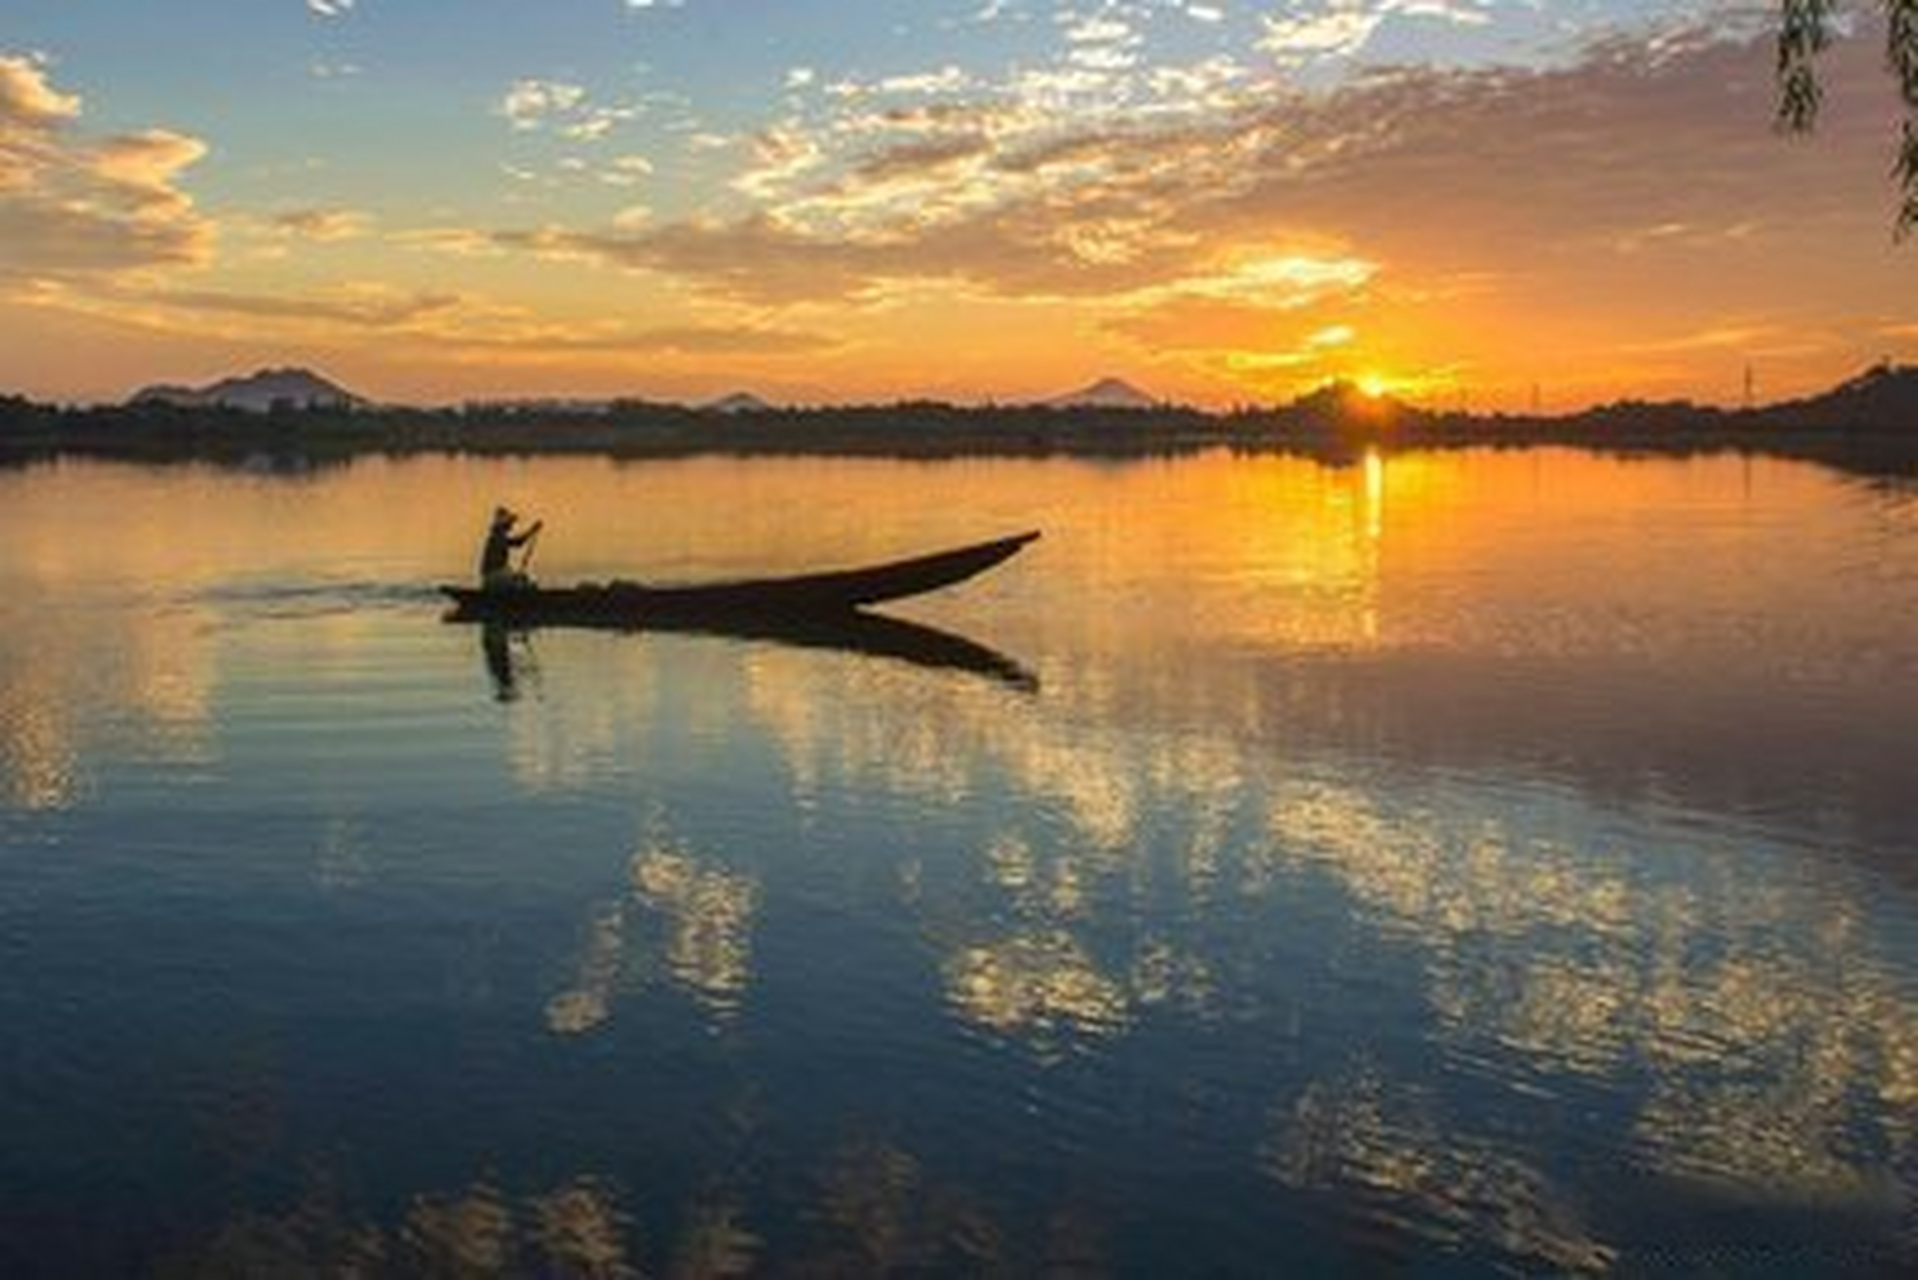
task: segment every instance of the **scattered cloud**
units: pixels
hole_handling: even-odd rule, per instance
[[[1294,248],[1241,252],[1193,275],[1144,288],[1116,301],[1115,313],[1103,323],[1104,329],[1155,351],[1230,353],[1253,349],[1269,352],[1273,346],[1296,345],[1279,364],[1291,366],[1311,364],[1331,349],[1350,344],[1357,333],[1349,323],[1323,323],[1316,308],[1332,300],[1347,306],[1362,297],[1381,269],[1377,263],[1327,250],[1316,252]]]
[[[618,187],[626,187],[635,185],[655,172],[655,167],[649,158],[635,154],[616,157],[606,162],[598,171],[600,180],[607,185]]]
[[[843,344],[837,339],[821,334],[790,330],[728,325],[692,325],[570,336],[557,332],[534,338],[531,345],[542,353],[675,354],[689,356],[735,356],[768,357],[811,356]],[[525,339],[497,339],[502,345],[525,346]]]
[[[28,55],[0,55],[0,137],[31,129],[43,129],[79,116],[82,102],[77,96],[63,93],[54,88],[47,79],[44,59]]]
[[[638,113],[636,108],[624,106],[589,107],[557,127],[561,136],[573,141],[596,142],[606,137],[620,124],[633,118]]]
[[[1257,46],[1284,63],[1322,57],[1348,57],[1362,50],[1387,16],[1381,9],[1362,3],[1335,3],[1300,13],[1290,12],[1262,17],[1264,32]]]
[[[86,158],[87,173],[105,190],[113,192],[135,216],[164,216],[187,213],[193,201],[173,184],[180,173],[205,155],[208,147],[195,137],[163,129],[149,129],[141,132],[111,136],[95,144]]]
[[[731,185],[749,211],[660,221],[654,212],[605,229],[561,227],[471,233],[454,246],[585,262],[678,279],[719,298],[759,306],[872,306],[931,285],[968,298],[1067,301],[1104,334],[1166,354],[1186,353],[1228,379],[1332,368],[1390,348],[1424,368],[1453,367],[1451,352],[1515,337],[1527,316],[1565,317],[1553,340],[1597,362],[1655,348],[1705,353],[1784,339],[1701,317],[1688,299],[1740,288],[1738,263],[1764,259],[1768,279],[1800,277],[1808,295],[1833,293],[1812,258],[1777,252],[1775,222],[1832,240],[1882,233],[1879,121],[1867,114],[1833,122],[1816,146],[1785,147],[1767,130],[1771,90],[1762,47],[1709,30],[1660,30],[1655,39],[1589,42],[1577,63],[1539,68],[1397,68],[1322,91],[1288,90],[1226,63],[1127,72],[1130,110],[1053,111],[1055,83],[1024,72],[998,84],[947,70],[800,86],[814,97],[753,137]],[[1393,12],[1468,25],[1480,9],[1406,1]],[[1122,22],[1079,21],[1079,46],[1123,45]],[[1472,332],[1444,323],[1454,313],[1474,316]],[[1670,280],[1699,278],[1697,290],[1673,291]]]
[[[517,130],[530,131],[542,128],[557,117],[562,117],[578,108],[586,99],[586,88],[575,84],[524,77],[511,83],[496,109]]]
[[[518,132],[548,131],[569,141],[592,143],[606,139],[616,128],[640,115],[640,108],[630,104],[599,104],[591,102],[584,86],[560,81],[524,77],[510,85],[494,109]]]
[[[1867,40],[1845,41],[1827,59],[1834,100],[1819,139],[1793,147],[1772,135],[1769,49],[1745,24],[1684,22],[1710,0],[1543,6],[1528,0],[1313,0],[1243,7],[1195,0],[980,0],[969,19],[1022,29],[961,32],[935,60],[834,65],[804,54],[758,68],[769,116],[741,101],[703,117],[693,97],[571,75],[512,79],[490,104],[496,128],[516,140],[495,159],[526,222],[413,201],[441,225],[397,226],[345,208],[225,214],[238,251],[163,305],[127,282],[157,268],[211,263],[212,229],[185,182],[206,143],[168,129],[87,130],[80,99],[39,56],[0,56],[0,273],[11,292],[49,280],[135,305],[186,317],[298,324],[249,287],[312,246],[359,241],[341,263],[412,249],[473,256],[470,279],[524,283],[546,262],[576,262],[581,296],[618,297],[607,269],[644,275],[648,323],[561,323],[505,305],[423,292],[292,295],[320,324],[454,345],[527,341],[551,350],[734,354],[827,349],[767,326],[772,315],[880,341],[891,314],[930,314],[937,298],[971,317],[1052,314],[1058,335],[1229,380],[1352,364],[1451,367],[1527,342],[1634,369],[1792,346],[1776,298],[1792,290],[1825,334],[1882,331],[1903,313],[1884,269],[1887,125],[1899,115]],[[432,264],[401,258],[396,280],[431,280]],[[315,17],[338,19],[357,9],[343,0],[314,0]],[[1595,16],[1638,23],[1625,34],[1594,36]],[[976,54],[1011,42],[1019,51],[996,64]],[[542,283],[537,310],[551,311],[563,292]],[[311,64],[317,78],[352,73],[350,64]],[[1833,308],[1848,291],[1859,299],[1849,322]],[[1533,336],[1522,318],[1546,317],[1553,330]]]
[[[78,130],[81,98],[54,87],[44,60],[24,55],[0,55],[0,247],[0,277],[63,277],[200,263],[212,253],[213,229],[178,183],[182,173],[207,153],[199,138],[159,128],[92,138]]]
[[[372,225],[372,218],[363,212],[337,208],[309,208],[288,210],[268,215],[264,220],[266,226],[276,233],[322,243],[332,243],[360,238],[368,233]]]
[[[388,331],[416,328],[426,321],[457,315],[469,302],[456,292],[403,292],[383,285],[364,282],[321,293],[282,295],[207,289],[152,290],[137,295],[138,299],[154,307],[243,317],[253,320],[282,320],[304,327],[348,328]]]
[[[840,345],[840,340],[818,333],[769,326],[746,318],[734,322],[634,326],[617,319],[557,320],[520,306],[464,292],[399,289],[376,281],[357,281],[322,290],[274,292],[117,283],[81,290],[53,282],[38,282],[29,293],[14,292],[13,301],[65,309],[167,334],[232,339],[349,343],[411,341],[452,355],[535,362],[580,355],[722,357],[775,361],[816,355]]]

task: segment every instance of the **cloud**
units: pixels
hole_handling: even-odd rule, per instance
[[[543,127],[553,119],[574,111],[586,100],[585,87],[569,83],[529,78],[523,78],[512,82],[496,109],[516,130],[531,131]]]
[[[351,14],[356,5],[356,0],[306,0],[306,7],[311,14],[324,19],[340,18]]]
[[[1251,349],[1270,353],[1274,347],[1296,346],[1283,353],[1285,366],[1303,366],[1317,361],[1333,349],[1348,345],[1356,334],[1348,323],[1325,323],[1315,308],[1332,301],[1348,305],[1362,298],[1380,270],[1379,264],[1324,248],[1316,252],[1296,247],[1288,250],[1239,251],[1206,270],[1116,299],[1118,310],[1102,327],[1153,351],[1226,353]]]
[[[133,296],[139,301],[170,309],[293,322],[302,327],[343,327],[386,331],[413,328],[428,320],[457,314],[468,302],[462,295],[446,292],[401,292],[377,285],[358,285],[318,294],[278,295],[207,289],[151,290]]]
[[[351,282],[327,289],[278,292],[207,287],[191,288],[108,282],[81,289],[41,281],[14,300],[87,314],[176,336],[297,342],[416,344],[458,356],[538,362],[573,356],[686,356],[776,360],[820,354],[841,344],[824,334],[771,326],[746,318],[733,323],[698,322],[634,327],[616,319],[554,320],[523,306],[455,291],[399,289],[376,281]]]
[[[466,339],[466,346],[530,349],[532,354],[605,354],[764,357],[813,356],[841,345],[840,341],[823,334],[749,326],[690,325],[608,333],[570,335],[552,330],[541,336],[503,338],[488,340]]]
[[[333,243],[359,238],[367,234],[372,225],[372,218],[363,212],[338,208],[308,208],[283,211],[266,216],[263,221],[267,229],[282,235],[324,243]]]
[[[392,333],[419,331],[438,325],[496,319],[507,313],[496,307],[450,291],[405,291],[375,282],[351,282],[323,290],[279,293],[210,287],[181,287],[135,278],[63,282],[43,280],[35,283],[29,299],[37,304],[179,335],[257,338],[264,334],[310,337],[349,331]]]
[[[1105,321],[1104,330],[1128,338],[1147,350],[1162,352],[1219,352],[1250,348],[1262,348],[1289,341],[1293,325],[1287,311],[1257,304],[1185,295],[1167,297]]]
[[[158,128],[91,139],[76,130],[83,103],[51,84],[44,63],[34,57],[0,55],[0,277],[74,276],[205,262],[212,249],[213,230],[178,183],[183,172],[206,154],[206,144],[193,136]]]
[[[611,186],[632,186],[655,172],[655,167],[650,159],[642,155],[633,154],[613,158],[605,163],[598,171],[601,181]]]
[[[1591,42],[1577,62],[1542,68],[1413,68],[1371,73],[1326,92],[1291,91],[1214,72],[1133,112],[1058,117],[1036,107],[1022,84],[959,98],[889,95],[872,83],[820,87],[839,111],[789,117],[761,135],[737,191],[756,203],[749,213],[609,229],[550,227],[479,234],[464,243],[668,276],[751,305],[871,304],[930,289],[969,299],[1060,299],[1087,328],[1236,377],[1376,362],[1403,372],[1499,364],[1549,344],[1551,362],[1665,377],[1633,356],[1655,349],[1711,354],[1748,342],[1787,352],[1798,339],[1742,323],[1787,290],[1806,308],[1808,329],[1842,333],[1843,311],[1898,314],[1895,281],[1885,273],[1889,198],[1882,173],[1886,123],[1898,113],[1865,40],[1835,52],[1829,69],[1837,111],[1809,145],[1785,144],[1772,133],[1768,49],[1712,31],[1663,29],[1646,38]]]
[[[618,126],[639,117],[640,108],[630,104],[603,105],[590,102],[588,92],[583,86],[561,81],[521,78],[510,85],[495,108],[495,113],[506,119],[514,130],[520,132],[548,131],[573,142],[597,142],[607,138]]]
[[[42,129],[79,116],[81,109],[79,97],[58,92],[46,79],[44,65],[36,58],[17,55],[0,56],[0,137],[22,130]]]
[[[111,137],[94,146],[89,161],[90,173],[106,188],[116,191],[139,213],[167,214],[190,210],[192,201],[172,184],[179,174],[207,154],[206,144],[194,137],[159,128]]]
[[[1282,61],[1295,61],[1328,56],[1349,56],[1362,50],[1387,15],[1365,4],[1339,3],[1314,12],[1266,16],[1262,20],[1264,32],[1257,46]]]
[[[1028,217],[1027,226],[991,221],[963,222],[909,240],[860,242],[801,235],[761,215],[732,222],[698,221],[669,223],[630,231],[583,231],[561,227],[495,231],[439,230],[409,238],[421,247],[464,254],[511,252],[680,277],[720,297],[753,305],[875,302],[894,286],[934,280],[979,292],[1023,296],[1095,296],[1145,287],[1166,275],[1166,261],[1150,253],[1124,254],[1090,262],[1059,248],[1055,239],[1084,229],[1053,227]]]
[[[594,214],[537,225],[383,229],[382,245],[580,263],[582,288],[614,291],[608,269],[643,274],[647,307],[681,308],[699,323],[559,323],[467,298],[434,310],[413,297],[313,297],[321,320],[477,349],[763,356],[827,350],[825,338],[764,326],[768,307],[882,338],[890,313],[951,303],[971,316],[1056,315],[1057,340],[1140,348],[1175,367],[1275,371],[1366,361],[1401,370],[1552,347],[1593,363],[1663,351],[1713,357],[1743,343],[1789,344],[1792,334],[1757,332],[1750,319],[1777,320],[1758,295],[1798,289],[1814,310],[1853,289],[1879,324],[1902,315],[1878,255],[1890,215],[1882,171],[1886,121],[1868,40],[1833,52],[1826,132],[1803,146],[1783,143],[1769,131],[1772,86],[1765,45],[1694,29],[1583,44],[1561,61],[1362,69],[1321,88],[1216,52],[1176,66],[1125,59],[1170,5],[1125,4],[1036,9],[1057,54],[989,74],[974,64],[772,74],[776,117],[686,167],[659,151],[674,180],[655,193],[650,161],[620,145],[567,147],[518,170],[553,202],[592,190]],[[117,210],[123,261],[167,262],[167,231],[196,221],[179,177],[204,148],[164,129],[91,140],[81,136],[78,99],[60,92],[37,61],[15,58],[0,67],[0,210],[48,187],[48,172],[116,194],[66,203]],[[1292,50],[1348,48],[1365,31],[1362,61],[1382,62],[1412,21],[1473,33],[1488,7],[1459,0],[1285,6]],[[508,85],[494,109],[515,131],[584,142],[606,135],[621,118],[582,84],[529,77]],[[367,230],[348,210],[309,209],[276,215],[276,235],[327,241]],[[245,314],[232,299],[205,292],[170,304],[205,316]],[[679,179],[688,168],[711,178],[711,203],[687,215]],[[713,311],[749,317],[744,325],[704,324]],[[1233,32],[1255,25],[1252,12],[1231,10]],[[292,325],[264,302],[253,315]]]

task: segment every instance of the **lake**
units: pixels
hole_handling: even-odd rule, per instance
[[[301,475],[67,463],[0,474],[0,1274],[785,1275],[1888,1274],[1918,1261],[1918,494],[1795,463],[1726,457],[1638,461],[1542,450],[1371,455],[1352,466],[1214,453],[1155,463],[373,459]],[[683,634],[548,630],[514,635],[443,623],[432,583],[469,577],[496,501],[547,518],[532,569],[550,580],[636,575],[665,580],[862,563],[1039,527],[1044,539],[987,577],[893,611],[961,640],[919,655]]]

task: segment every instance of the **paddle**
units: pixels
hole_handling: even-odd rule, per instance
[[[530,577],[530,565],[540,534],[543,530],[543,526],[535,528],[525,543],[520,566],[518,571],[521,575]]]

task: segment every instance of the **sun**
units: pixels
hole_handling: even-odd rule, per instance
[[[1376,372],[1367,372],[1359,375],[1355,380],[1356,387],[1365,396],[1372,399],[1378,399],[1384,397],[1392,387],[1392,381],[1384,375]]]

